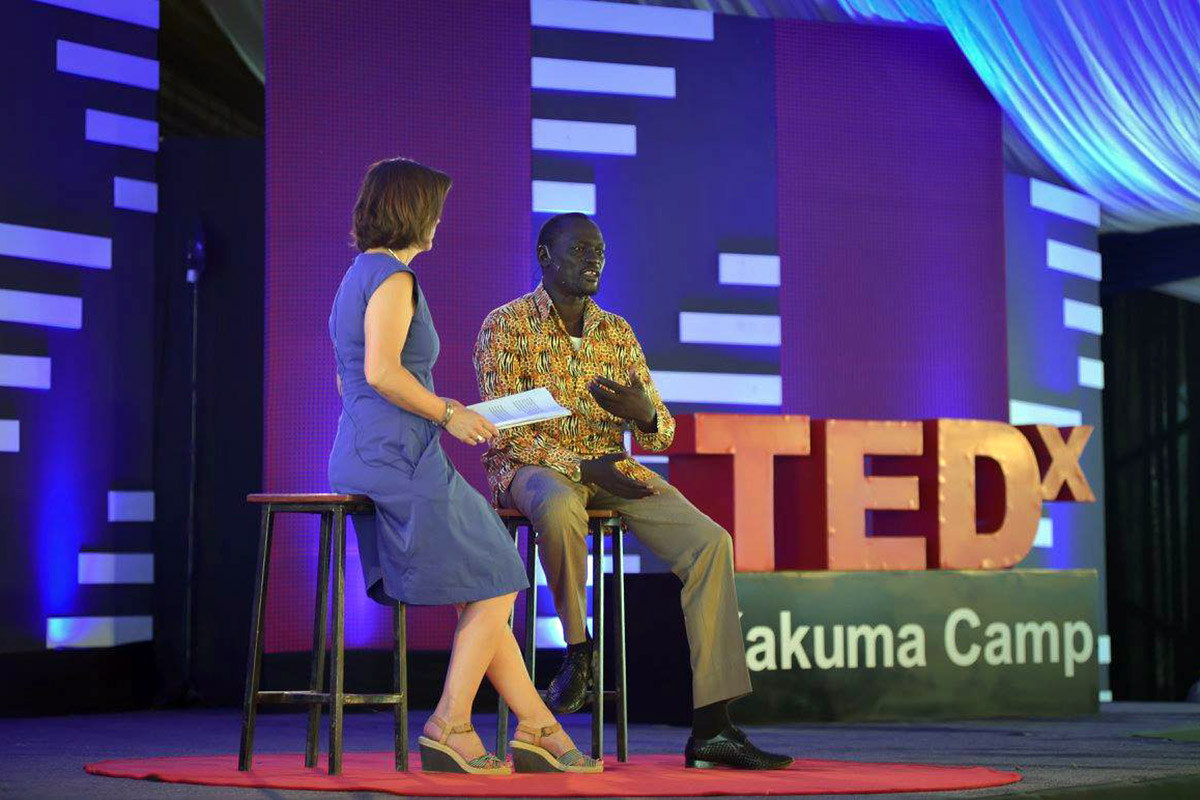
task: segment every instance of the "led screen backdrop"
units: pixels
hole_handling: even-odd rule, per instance
[[[999,111],[945,32],[729,17],[696,11],[601,3],[513,2],[474,4],[469,14],[439,2],[361,4],[352,15],[327,0],[267,4],[269,221],[266,486],[273,490],[321,491],[338,408],[325,323],[334,289],[352,254],[346,246],[350,206],[364,167],[378,158],[405,154],[449,172],[455,180],[435,250],[415,262],[444,343],[435,377],[440,392],[471,402],[477,395],[468,352],[485,312],[535,285],[533,245],[541,221],[563,209],[592,212],[608,238],[609,262],[598,302],[629,319],[642,341],[661,392],[676,412],[706,410],[893,419],[945,416],[1007,419],[1009,394],[1005,293],[1004,190]],[[308,648],[314,531],[285,527],[272,573],[269,649]],[[354,553],[347,587],[350,645],[386,645],[389,619],[365,598]],[[447,645],[451,614],[430,610],[411,625],[416,647]],[[454,447],[450,453],[466,476],[483,488],[477,453]],[[628,557],[636,569],[660,568],[635,546]],[[561,634],[548,616],[539,623],[543,643]],[[670,471],[665,459],[649,458],[653,468]]]
[[[156,309],[154,305],[158,70],[158,3],[79,3],[46,1],[5,4],[0,39],[0,105],[7,111],[0,171],[6,177],[0,193],[0,508],[4,557],[0,570],[0,653],[66,648],[104,648],[141,643],[147,659],[157,621],[152,617],[155,576],[153,462]]]

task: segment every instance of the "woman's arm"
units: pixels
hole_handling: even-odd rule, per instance
[[[401,363],[401,355],[414,314],[414,278],[410,273],[401,271],[394,274],[383,281],[368,301],[364,322],[365,347],[364,370],[367,383],[385,399],[406,410],[441,424],[449,402],[455,408],[447,429],[460,440],[473,445],[488,440],[498,433],[494,425],[456,401],[441,398],[426,389]]]

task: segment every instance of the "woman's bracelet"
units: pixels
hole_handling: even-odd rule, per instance
[[[451,400],[445,400],[445,405],[446,403],[444,414],[438,426],[445,428],[448,424],[452,417],[454,412],[454,407],[450,401]]]

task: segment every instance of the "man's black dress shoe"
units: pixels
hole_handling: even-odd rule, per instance
[[[793,763],[794,759],[790,756],[767,753],[757,748],[739,728],[729,725],[714,737],[706,739],[689,738],[685,748],[685,767],[691,768],[708,769],[720,767],[751,770],[771,770],[784,769]]]
[[[590,648],[567,654],[559,671],[542,697],[550,710],[557,715],[571,713],[580,709],[588,697],[588,691],[592,684],[591,655]]]

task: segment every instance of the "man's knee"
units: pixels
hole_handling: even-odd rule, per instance
[[[587,531],[587,513],[584,503],[577,494],[552,476],[537,475],[525,483],[524,492],[528,514],[540,536],[558,540],[573,536],[584,537]]]
[[[727,560],[732,564],[733,552],[732,536],[716,522],[699,527],[698,534],[702,550],[713,553],[718,559]]]

